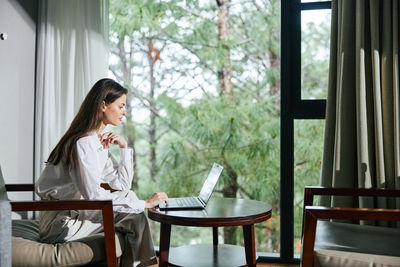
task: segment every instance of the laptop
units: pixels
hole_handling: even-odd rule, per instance
[[[206,206],[212,194],[222,172],[223,168],[222,166],[214,162],[201,189],[198,197],[191,197],[173,198],[169,198],[169,202],[167,206],[165,202],[159,203],[159,210],[168,210],[191,209],[204,209]]]

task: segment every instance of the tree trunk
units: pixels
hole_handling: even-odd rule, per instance
[[[127,139],[128,144],[132,147],[133,153],[133,174],[132,187],[136,189],[137,191],[138,187],[138,182],[139,178],[138,171],[137,156],[135,143],[136,139],[135,136],[135,132],[128,126],[132,126],[133,129],[134,127],[134,123],[131,116],[132,112],[131,98],[129,94],[128,92],[126,106],[126,111],[129,116],[126,116],[126,124],[124,125],[124,129],[125,135]]]
[[[219,70],[218,71],[218,77],[220,85],[220,95],[229,95],[231,99],[233,99],[232,80],[231,82],[232,76],[232,68],[230,56],[230,48],[228,44],[229,38],[229,19],[230,21],[229,12],[229,8],[230,0],[216,0],[218,7],[218,38],[223,49],[224,58]]]
[[[280,29],[272,26],[269,34],[270,36],[268,44],[268,56],[270,63],[270,70],[278,70],[277,73],[280,73],[280,69],[281,61],[280,53],[274,49],[274,44],[281,42],[280,33]],[[281,80],[279,74],[275,79],[273,79],[270,85],[270,94],[276,96],[277,96],[276,106],[276,110],[279,111],[280,109],[280,100]],[[279,233],[277,228],[271,228],[269,234],[270,237],[269,240],[271,248],[272,249],[278,248],[280,245],[280,241],[275,237],[279,237]],[[275,199],[271,204],[273,210],[280,210],[280,199]],[[280,1],[276,1],[273,10],[277,12],[280,5]]]
[[[134,123],[132,119],[132,114],[131,95],[128,93],[127,97],[126,106],[125,105],[126,111],[126,123],[123,127],[124,132],[127,139],[128,144],[132,147],[133,151],[133,176],[132,187],[138,189],[138,182],[139,178],[138,173],[137,156],[135,146],[135,133],[129,133],[129,127],[131,124],[133,128]],[[121,62],[124,87],[130,88],[132,71],[133,66],[131,65],[132,59],[131,61],[132,53],[132,46],[129,54],[125,51],[124,42],[123,38],[119,40],[118,46],[119,52],[119,57]]]
[[[270,67],[271,69],[275,69],[280,70],[280,55],[275,54],[275,53],[270,50],[268,53],[269,54],[270,64],[271,64]],[[280,91],[280,79],[279,77],[275,79],[274,79],[272,84],[271,85],[270,91],[271,95],[278,95],[279,97]]]
[[[138,184],[139,177],[138,172],[137,156],[135,146],[135,137],[134,135],[130,135],[132,136],[129,141],[132,147],[133,153],[133,174],[132,187],[136,189],[137,190],[139,189]]]
[[[154,64],[155,65],[156,60],[160,59],[160,50],[153,48],[153,44],[151,39],[148,44],[148,59],[150,68],[149,72],[150,84],[150,90],[148,100],[149,100],[150,118],[150,122],[148,130],[150,151],[150,176],[153,181],[155,181],[155,177],[157,172],[156,159],[156,149],[157,145],[156,134],[156,123],[155,118],[156,120],[157,109],[154,97],[155,89]]]
[[[225,181],[223,189],[223,196],[225,197],[232,198],[236,198],[237,192],[238,192],[237,179],[238,176],[234,169],[228,164],[226,160],[224,162],[225,167],[225,171],[229,178],[230,178],[229,181]],[[223,231],[224,233],[224,243],[227,244],[236,244],[237,242],[235,234],[236,228],[232,227],[225,227]]]
[[[274,51],[273,44],[280,43],[280,32],[279,32],[274,29],[272,29],[271,35],[272,37],[268,44],[268,55],[270,63],[270,69],[272,70],[277,69],[279,74],[280,72],[280,68],[281,60],[279,52]],[[278,75],[272,82],[270,85],[270,94],[275,96],[279,96],[277,98],[276,106],[277,104],[277,110],[281,109],[280,108],[280,88],[281,84],[280,75]]]
[[[229,40],[229,19],[230,21],[229,12],[229,8],[230,0],[216,0],[218,8],[218,37],[221,47],[222,45],[224,58],[223,57],[222,63],[218,72],[218,76],[220,87],[220,96],[228,95],[231,100],[233,100],[232,75],[232,68],[230,56],[230,48],[228,44]],[[229,180],[225,181],[222,191],[224,197],[236,198],[236,195],[238,191],[237,180],[237,174],[231,166],[227,162],[224,155],[224,149],[223,147],[222,156],[225,160],[225,166],[227,175],[229,178]],[[223,233],[224,231],[224,242],[227,244],[236,244],[236,239],[234,234],[236,228],[229,227],[225,227]]]

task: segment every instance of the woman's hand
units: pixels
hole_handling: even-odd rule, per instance
[[[102,134],[100,137],[100,141],[103,146],[103,148],[110,148],[110,144],[114,144],[119,145],[120,148],[127,148],[127,142],[122,138],[114,133],[110,132],[109,132]]]
[[[168,203],[168,198],[166,193],[162,192],[155,192],[150,198],[145,201],[145,207],[148,208],[153,208],[157,206],[160,203],[164,201],[167,203]]]

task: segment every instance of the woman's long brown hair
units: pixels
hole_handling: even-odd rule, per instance
[[[76,152],[76,143],[78,139],[86,135],[90,132],[96,130],[100,127],[102,119],[102,112],[100,112],[100,108],[103,101],[108,105],[124,94],[127,94],[128,91],[118,83],[111,79],[105,78],[96,82],[88,93],[80,107],[68,130],[60,140],[51,153],[46,163],[50,163],[57,165],[61,160],[65,160],[66,165],[71,169],[77,165]]]

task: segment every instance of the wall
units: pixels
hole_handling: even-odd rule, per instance
[[[0,40],[0,139],[0,163],[6,183],[33,183],[33,177],[34,104],[35,88],[35,62],[37,9],[38,5],[37,1],[25,0],[0,0],[0,33],[6,32],[9,37],[5,40]]]

